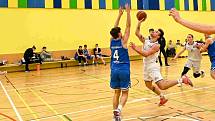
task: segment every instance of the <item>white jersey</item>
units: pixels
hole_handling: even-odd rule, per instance
[[[188,59],[192,61],[201,61],[202,57],[201,52],[200,54],[200,50],[195,46],[199,43],[195,42],[191,45],[188,43],[186,43],[185,48],[188,52]]]
[[[159,54],[159,51],[149,56],[144,58],[144,64],[146,65],[147,64],[151,64],[155,63],[155,65]],[[149,39],[145,40],[145,44],[144,45],[143,50],[147,51],[148,50],[155,44],[158,44],[158,42],[151,42],[151,40],[147,40]]]

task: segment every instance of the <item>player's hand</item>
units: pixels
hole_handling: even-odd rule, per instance
[[[179,12],[174,8],[172,8],[169,13],[169,16],[172,16],[177,23],[181,18]]]
[[[119,15],[122,16],[123,12],[123,10],[121,6],[119,9]]]
[[[132,49],[136,49],[136,47],[135,43],[131,42],[130,41],[130,46]]]
[[[130,13],[130,6],[127,2],[125,5],[126,12],[129,13]]]

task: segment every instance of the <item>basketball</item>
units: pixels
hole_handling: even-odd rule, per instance
[[[136,15],[137,19],[140,20],[144,19],[144,22],[145,20],[147,17],[147,16],[146,12],[142,11],[138,11]]]

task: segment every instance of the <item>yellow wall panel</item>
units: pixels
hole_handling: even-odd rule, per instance
[[[63,0],[61,1],[62,3],[62,8],[70,8],[70,0]]]
[[[11,8],[17,8],[18,6],[18,0],[8,0],[8,7]]]
[[[184,1],[185,0],[180,0],[179,2],[180,6],[180,10],[185,10],[184,4],[185,6]]]
[[[92,0],[92,9],[99,9],[99,0]]]
[[[160,10],[165,10],[165,0],[161,0],[159,1],[160,3]]]
[[[83,9],[84,7],[85,9],[85,0],[77,0],[77,8]]]
[[[194,9],[194,5],[193,0],[189,0],[189,10],[193,11]]]
[[[54,5],[53,0],[45,0],[45,8],[53,8]]]
[[[131,0],[131,7],[133,10],[137,10],[137,0]]]
[[[202,11],[202,0],[198,0],[198,10],[201,11]]]
[[[210,0],[206,0],[207,7],[207,11],[211,11],[211,1]]]
[[[112,0],[106,0],[106,9],[112,9]]]

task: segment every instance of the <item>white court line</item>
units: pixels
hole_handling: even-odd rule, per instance
[[[85,112],[96,110],[104,108],[112,107],[112,105],[108,105],[104,106],[101,106],[94,108],[82,110],[68,113],[60,114],[61,115],[68,115],[80,113]],[[214,88],[214,86],[207,86],[209,87],[194,88],[194,89],[181,92],[178,92],[166,94],[166,96],[181,94],[182,93],[195,91],[205,89]],[[145,98],[135,99],[129,102],[127,102],[127,104],[136,103],[136,102],[140,102],[153,99],[158,98],[158,96],[156,96],[149,98]],[[54,116],[43,117],[36,119],[39,120],[49,119],[52,118],[57,117],[57,115],[52,115]],[[36,120],[32,120],[30,121],[34,121]]]
[[[189,118],[178,117],[166,116],[157,116],[159,117],[155,117],[159,119],[163,118],[176,119],[186,120],[191,121],[200,121],[195,119]],[[125,119],[121,120],[123,121],[127,121],[139,119],[144,119],[142,120],[147,119],[149,119],[154,117],[155,116],[150,116],[148,117],[141,117],[135,118],[137,117]]]
[[[11,105],[17,116],[19,120],[19,121],[23,121],[22,117],[21,116],[16,108],[14,103],[13,102],[11,98],[7,92],[1,81],[0,82],[1,86],[9,101]]]

